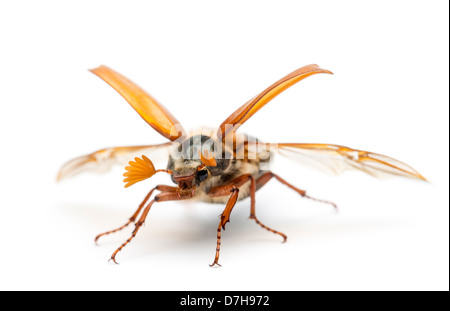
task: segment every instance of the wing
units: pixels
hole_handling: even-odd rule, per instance
[[[417,178],[422,180],[426,180],[423,176],[410,166],[402,162],[387,156],[375,153],[349,148],[344,146],[327,144],[306,144],[285,143],[281,144],[272,144],[279,153],[313,167],[327,171],[334,174],[339,174],[348,169],[357,169],[376,177],[381,177],[384,175],[400,175],[406,177]]]
[[[258,95],[243,105],[226,119],[220,126],[217,134],[219,139],[224,139],[226,135],[237,130],[240,126],[271,100],[285,90],[296,83],[312,75],[319,73],[325,73],[332,74],[330,71],[322,69],[317,65],[309,65],[296,70],[273,84]]]
[[[127,101],[138,113],[141,117],[159,133],[170,140],[173,141],[182,136],[184,131],[179,123],[175,118],[168,110],[142,89],[124,76],[105,66],[101,66],[90,71],[105,81],[127,100]]]
[[[170,142],[164,144],[143,146],[119,147],[103,149],[90,154],[79,157],[71,160],[64,165],[59,172],[57,179],[59,181],[63,179],[75,176],[83,172],[90,171],[100,173],[110,170],[115,164],[122,165],[127,165],[129,161],[133,160],[136,157],[141,156],[144,154],[156,161],[163,158],[167,160],[171,143]]]

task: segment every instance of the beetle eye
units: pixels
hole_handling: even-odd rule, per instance
[[[208,176],[208,174],[207,170],[201,170],[197,172],[197,176],[200,182],[202,182],[206,180]]]

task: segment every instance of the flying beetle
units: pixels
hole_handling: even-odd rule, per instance
[[[131,236],[112,255],[110,260],[116,263],[116,255],[134,238],[145,221],[153,204],[168,201],[197,200],[225,205],[218,224],[216,250],[214,260],[210,266],[220,266],[219,261],[222,231],[230,220],[230,215],[237,201],[250,197],[250,218],[263,228],[280,236],[286,242],[286,235],[263,224],[256,216],[255,193],[271,180],[275,179],[303,197],[336,206],[334,203],[309,196],[306,191],[296,187],[278,175],[264,168],[264,164],[270,162],[272,154],[276,152],[292,157],[300,161],[318,164],[333,173],[339,173],[346,169],[357,169],[372,175],[389,174],[425,180],[425,178],[410,166],[390,157],[375,153],[332,144],[298,143],[265,143],[239,132],[238,128],[254,115],[259,110],[279,94],[296,83],[308,77],[320,73],[333,74],[317,65],[308,65],[294,71],[276,82],[247,102],[233,113],[216,129],[201,129],[187,133],[173,115],[162,105],[137,85],[119,73],[105,66],[101,66],[90,71],[102,79],[118,92],[152,128],[170,141],[155,145],[107,148],[71,160],[62,167],[58,175],[58,180],[73,176],[85,171],[107,170],[114,164],[129,163],[124,174],[125,188],[147,179],[160,172],[169,174],[175,186],[158,185],[151,189],[137,209],[125,225],[97,236],[95,241],[102,237],[119,231],[132,224],[136,225]],[[151,159],[153,153],[163,150],[169,153],[167,169],[155,169]]]

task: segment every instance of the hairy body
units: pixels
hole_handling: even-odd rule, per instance
[[[196,171],[202,164],[201,160],[198,157],[198,150],[204,150],[205,146],[212,152],[215,151],[213,146],[221,146],[222,150],[220,157],[216,154],[217,167],[207,167],[208,177],[202,183],[198,180],[194,181],[195,189],[193,199],[200,201],[212,203],[227,203],[229,198],[229,194],[224,196],[209,196],[210,190],[229,183],[243,175],[250,175],[255,179],[259,178],[263,172],[260,164],[270,162],[270,153],[264,150],[255,150],[249,146],[258,141],[246,135],[238,133],[235,138],[235,143],[227,145],[214,138],[215,131],[208,129],[202,128],[193,132],[179,144],[171,147],[167,169],[174,172],[174,176],[179,175],[189,175]],[[238,201],[248,197],[250,193],[250,179],[239,188]],[[241,157],[236,157],[236,151],[232,149],[234,145],[238,149],[242,148]],[[173,154],[178,154],[178,157],[174,157]]]

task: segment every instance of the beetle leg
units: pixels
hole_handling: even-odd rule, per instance
[[[323,203],[331,204],[335,208],[337,209],[337,205],[332,202],[326,201],[311,197],[307,195],[305,190],[300,189],[290,184],[286,181],[277,175],[269,171],[261,175],[256,181],[256,187],[253,186],[253,181],[250,190],[250,194],[252,202],[251,207],[250,217],[248,218],[255,220],[255,222],[263,228],[273,233],[280,235],[283,239],[283,243],[287,241],[287,236],[284,234],[268,227],[261,223],[256,216],[255,211],[255,198],[254,193],[265,185],[268,181],[274,177],[281,183],[287,186],[298,193],[302,196],[306,198],[311,199]]]
[[[268,181],[274,177],[275,178],[281,183],[287,186],[298,193],[303,197],[319,202],[332,205],[335,209],[337,209],[337,205],[335,203],[328,201],[315,198],[308,195],[307,195],[305,190],[302,190],[292,185],[277,175],[272,172],[269,171],[260,176],[257,180],[256,183],[257,190],[264,186]]]
[[[177,188],[163,185],[158,185],[158,186],[154,188],[149,192],[136,211],[125,225],[116,229],[99,234],[95,239],[95,243],[103,236],[118,232],[129,226],[131,223],[135,223],[135,222],[141,211],[144,206],[151,196],[152,194],[155,190],[164,191],[172,191],[172,187],[173,188],[175,192]]]
[[[255,211],[256,207],[255,206],[255,196],[256,190],[262,187],[268,181],[262,178],[265,174],[259,178],[255,181],[254,177],[252,175],[246,174],[235,179],[230,183],[240,187],[250,180],[250,192],[251,206],[250,219],[252,219],[259,225],[263,228],[275,234],[280,235],[283,239],[283,243],[286,241],[287,237],[286,235],[280,232],[270,228],[263,224],[259,220],[256,216]],[[231,186],[225,184],[225,186],[213,188],[208,195],[212,196],[222,196],[228,193]]]
[[[130,238],[123,243],[112,255],[110,260],[117,264],[117,262],[115,259],[116,255],[128,244],[134,239],[137,233],[141,227],[144,223],[152,205],[156,202],[173,201],[189,199],[193,197],[193,193],[185,192],[180,194],[175,187],[161,186],[161,188],[156,190],[164,189],[161,193],[157,194],[154,198],[145,208],[137,223],[135,224],[135,228]],[[169,190],[165,192],[164,190]]]
[[[211,188],[208,194],[211,197],[219,197],[232,194],[231,195],[223,212],[220,217],[220,221],[219,225],[217,229],[217,243],[215,257],[213,264],[209,265],[212,267],[216,265],[221,266],[218,262],[220,253],[221,241],[221,232],[223,228],[225,231],[225,226],[229,221],[231,212],[237,201],[239,193],[239,188],[249,181],[254,185],[254,178],[249,174],[245,174],[233,180],[229,184]],[[254,204],[254,199],[252,199],[252,204]],[[254,198],[254,192],[253,195]]]
[[[218,262],[220,254],[221,238],[221,230],[224,229],[225,231],[225,226],[228,221],[229,223],[229,218],[232,210],[235,205],[238,198],[239,192],[239,188],[235,186],[231,186],[230,190],[228,191],[232,194],[231,195],[223,212],[220,217],[220,221],[219,225],[217,229],[217,243],[215,257],[213,264],[210,264],[211,268],[212,267],[216,265],[221,266]]]
[[[275,234],[276,234],[280,235],[283,239],[283,243],[287,241],[287,237],[284,233],[280,232],[268,227],[259,221],[257,217],[256,218],[255,194],[256,190],[262,187],[263,185],[261,181],[261,177],[259,178],[255,181],[253,177],[252,178],[252,182],[250,188],[251,208],[250,214],[249,218],[253,220],[260,226],[264,229],[265,229]]]

